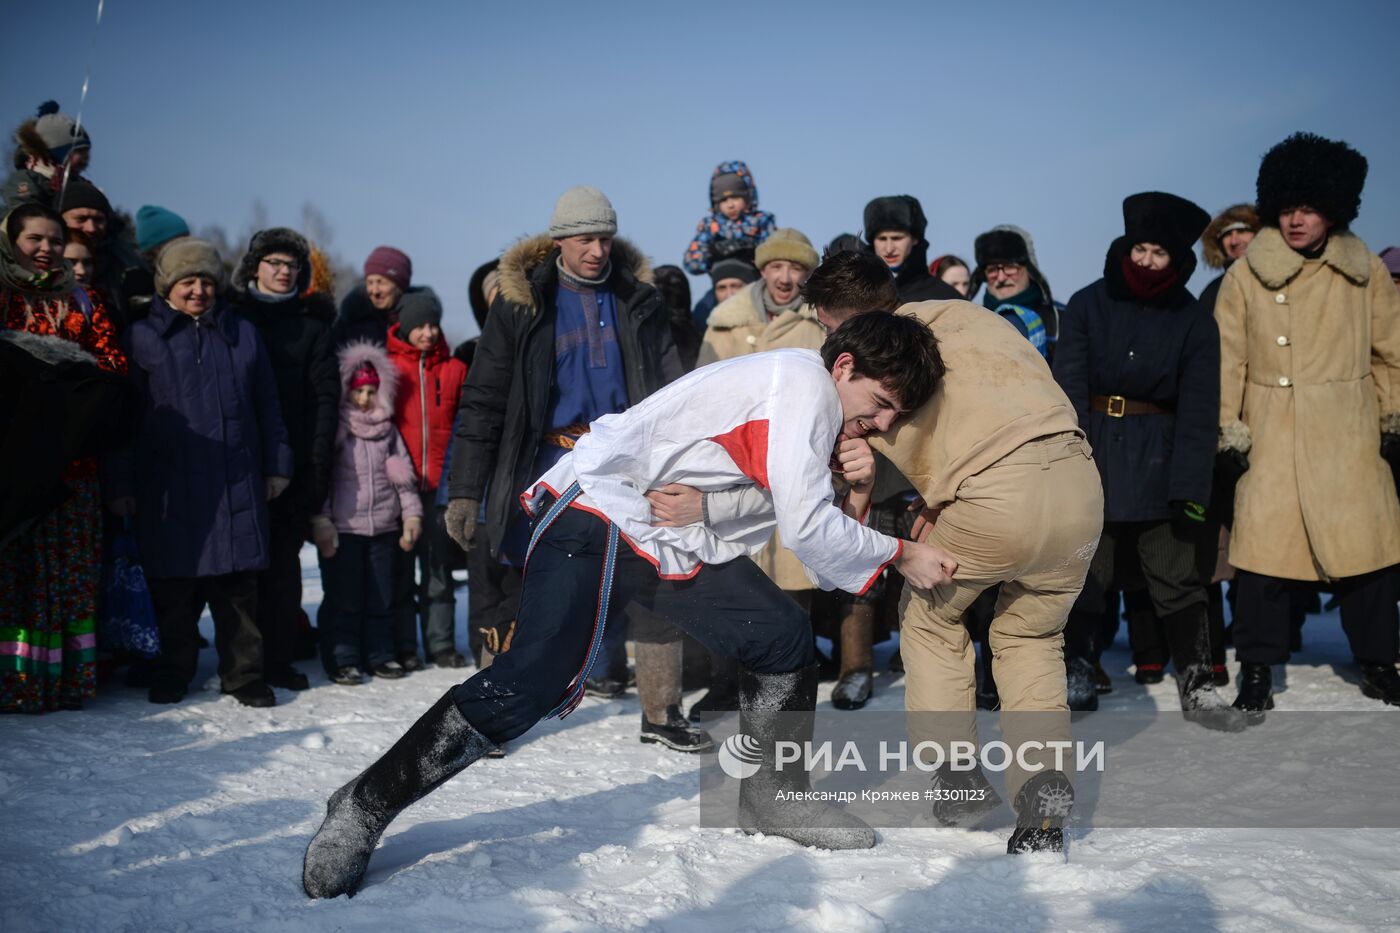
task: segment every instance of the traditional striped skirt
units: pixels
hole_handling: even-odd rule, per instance
[[[82,477],[65,480],[74,495],[64,504],[0,550],[0,712],[37,713],[62,707],[74,708],[95,695],[96,644],[95,621],[100,575],[100,504],[97,478]]]

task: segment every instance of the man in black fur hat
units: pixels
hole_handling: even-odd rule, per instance
[[[878,197],[869,202],[864,209],[864,234],[866,245],[884,262],[894,278],[901,300],[906,303],[930,300],[962,300],[962,295],[941,280],[932,276],[928,269],[926,232],[927,221],[919,200],[909,195]]]
[[[1273,706],[1271,666],[1289,660],[1289,608],[1295,591],[1324,580],[1339,598],[1342,624],[1359,667],[1363,694],[1400,706],[1400,678],[1395,667],[1400,640],[1396,603],[1400,593],[1400,508],[1390,467],[1400,463],[1400,299],[1381,260],[1347,229],[1357,215],[1367,170],[1367,160],[1346,143],[1300,132],[1273,147],[1263,158],[1257,179],[1257,209],[1262,228],[1221,284],[1216,310],[1221,336],[1220,450],[1223,464],[1238,478],[1229,561],[1238,571],[1234,642],[1243,673],[1236,705],[1258,720]]]

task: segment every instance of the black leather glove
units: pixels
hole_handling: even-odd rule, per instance
[[[1381,433],[1380,455],[1391,465],[1392,469],[1400,468],[1400,434],[1392,433]]]
[[[1189,539],[1199,536],[1205,527],[1206,521],[1206,509],[1204,505],[1191,501],[1175,500],[1170,503],[1172,525],[1174,530],[1178,535]]]
[[[1246,453],[1233,449],[1227,449],[1217,453],[1216,460],[1216,468],[1218,476],[1222,479],[1232,483],[1237,482],[1249,468],[1249,459]]]

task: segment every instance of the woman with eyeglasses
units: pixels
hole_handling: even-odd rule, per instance
[[[299,551],[313,531],[312,518],[321,514],[327,495],[339,415],[340,379],[331,333],[336,308],[331,294],[310,291],[312,279],[311,247],[306,239],[291,229],[280,227],[258,231],[233,276],[233,307],[253,324],[267,349],[295,466],[290,487],[270,505],[270,567],[259,575],[258,626],[263,636],[265,680],[271,686],[300,691],[308,686],[307,677],[293,667],[302,597]],[[325,523],[316,524],[316,533],[325,534]]]

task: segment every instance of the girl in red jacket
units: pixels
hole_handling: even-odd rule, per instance
[[[441,514],[433,507],[467,366],[451,356],[441,330],[442,306],[432,288],[412,288],[401,297],[398,323],[388,329],[388,353],[399,375],[400,389],[395,402],[395,423],[409,450],[425,514],[435,517],[403,564],[396,582],[395,641],[399,664],[412,671],[421,668],[413,616],[418,616],[425,652],[439,666],[458,668],[465,666],[465,657],[454,648],[455,596],[449,559],[456,546],[446,534]],[[417,581],[414,576],[414,563],[420,568]]]

